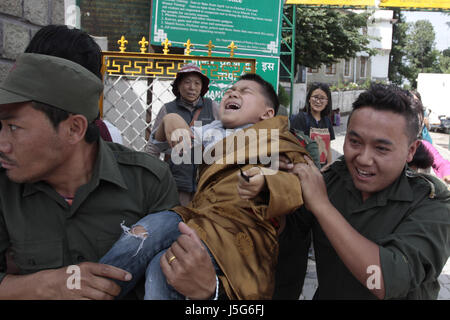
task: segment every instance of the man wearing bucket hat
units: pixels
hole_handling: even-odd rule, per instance
[[[192,160],[190,164],[174,164],[170,159],[170,154],[171,150],[167,144],[163,145],[156,140],[154,136],[165,115],[171,113],[175,113],[181,116],[191,127],[195,121],[201,121],[201,125],[205,125],[210,123],[218,118],[218,104],[210,99],[203,96],[208,92],[209,81],[208,77],[203,74],[197,65],[191,63],[183,66],[178,72],[175,80],[172,85],[172,91],[176,99],[164,105],[160,110],[153,126],[151,136],[144,150],[151,154],[159,156],[161,152],[165,152],[165,158],[168,162],[177,185],[180,203],[185,206],[190,202],[196,190],[196,166]]]
[[[53,56],[26,53],[20,56],[0,88],[0,298],[13,299],[69,299],[74,298],[111,299],[119,293],[119,288],[112,279],[129,280],[129,275],[123,270],[87,261],[97,261],[111,246],[122,232],[120,223],[133,224],[146,213],[170,208],[178,203],[176,185],[166,165],[145,154],[132,151],[120,145],[106,142],[88,132],[98,114],[98,99],[104,87],[98,77],[77,63]],[[11,249],[14,260],[20,271],[20,275],[6,274],[5,250]],[[73,282],[67,280],[72,273]]]

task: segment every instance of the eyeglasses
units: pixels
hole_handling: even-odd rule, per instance
[[[324,102],[328,101],[328,98],[324,97],[316,96],[311,96],[310,98],[314,99],[315,100],[320,102]]]

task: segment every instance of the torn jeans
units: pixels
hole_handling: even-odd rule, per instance
[[[140,278],[145,274],[145,294],[144,299],[151,300],[178,300],[186,298],[168,284],[160,266],[160,258],[164,253],[178,238],[181,234],[178,229],[178,225],[182,220],[180,216],[172,211],[163,211],[161,212],[149,214],[140,220],[130,228],[122,225],[124,232],[119,239],[99,262],[117,267],[127,271],[132,274],[133,278],[129,282],[123,281],[115,280],[122,289],[117,299],[122,298],[135,287]],[[146,230],[146,234],[135,234],[130,231],[137,226],[141,226]],[[216,263],[211,254],[208,250],[217,273],[221,273]]]

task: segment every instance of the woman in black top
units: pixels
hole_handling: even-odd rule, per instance
[[[304,111],[290,117],[290,128],[302,131],[309,137],[317,142],[319,149],[321,167],[332,162],[332,155],[330,145],[331,140],[335,140],[335,136],[332,123],[329,117],[332,109],[332,105],[331,92],[328,85],[324,83],[313,83],[309,89],[306,99]]]

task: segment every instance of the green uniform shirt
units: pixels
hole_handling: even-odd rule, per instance
[[[362,202],[361,193],[355,187],[344,161],[342,160],[334,163],[324,176],[327,185],[328,195],[332,203],[343,216],[360,234],[379,245],[381,267],[384,279],[385,299],[436,299],[440,288],[437,279],[450,254],[450,193],[442,182],[431,176],[419,175],[407,170],[389,187]],[[321,299],[376,299],[374,295],[352,275],[340,259],[316,220],[309,216],[313,229],[313,237],[319,286],[314,298]],[[373,271],[369,270],[368,275],[374,275]]]
[[[178,204],[178,196],[175,183],[167,165],[154,157],[143,153],[132,151],[120,145],[105,142],[100,139],[98,156],[90,181],[78,189],[71,206],[46,183],[20,184],[11,182],[7,177],[4,169],[0,169],[0,281],[4,278],[6,269],[5,251],[10,246],[15,262],[23,275],[46,269],[52,269],[87,261],[96,262],[107,252],[122,233],[120,223],[130,226],[149,213],[170,209]]]

